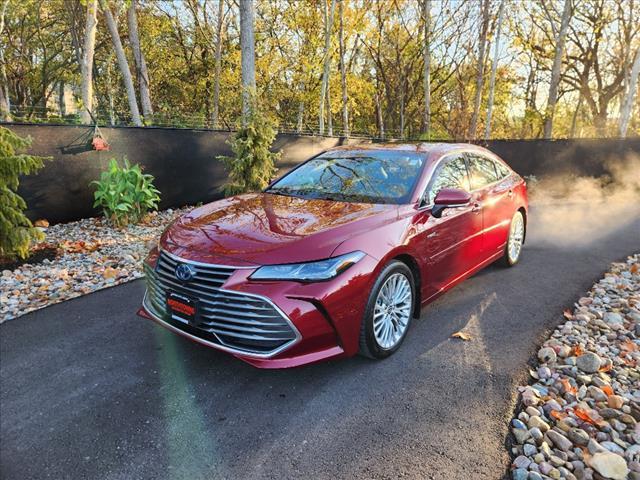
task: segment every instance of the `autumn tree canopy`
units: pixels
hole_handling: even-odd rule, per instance
[[[255,0],[255,93],[266,115],[278,124],[280,130],[310,133],[366,135],[389,138],[466,139],[471,136],[497,138],[540,138],[550,131],[553,138],[599,136],[640,135],[640,93],[637,78],[640,67],[640,0]],[[236,129],[242,109],[240,8],[245,0],[1,0],[0,70],[0,108],[4,120],[160,125]]]

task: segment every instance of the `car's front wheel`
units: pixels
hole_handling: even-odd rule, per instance
[[[360,344],[360,353],[365,356],[376,359],[382,359],[394,353],[400,346],[405,337],[410,324],[413,313],[415,294],[415,283],[411,270],[403,263],[399,261],[392,261],[382,270],[375,283],[370,294],[361,327]]]

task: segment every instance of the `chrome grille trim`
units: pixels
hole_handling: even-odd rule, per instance
[[[170,329],[176,331],[207,345],[233,353],[258,358],[269,358],[287,349],[299,341],[302,336],[287,316],[269,298],[258,295],[227,290],[220,287],[237,268],[233,267],[198,263],[172,256],[161,250],[155,270],[145,263],[144,268],[147,284],[143,305],[149,314],[158,322]],[[165,305],[167,290],[192,296],[199,302],[199,324],[191,324],[181,317],[174,315],[170,317]],[[195,275],[191,281],[184,283],[177,279],[172,272],[179,263],[186,263],[193,267]],[[210,271],[216,275],[211,282]]]

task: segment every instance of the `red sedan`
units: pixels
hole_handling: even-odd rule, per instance
[[[199,343],[231,353],[259,368],[291,367],[330,358],[360,354],[380,360],[397,351],[422,307],[443,292],[498,259],[507,267],[518,263],[525,238],[528,203],[525,182],[498,157],[482,147],[463,144],[420,144],[416,145],[373,145],[335,148],[306,161],[270,185],[264,192],[241,195],[210,203],[187,213],[168,227],[144,263],[148,287],[139,314]]]

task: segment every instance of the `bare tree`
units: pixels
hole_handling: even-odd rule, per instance
[[[213,128],[218,128],[219,120],[220,77],[221,73],[222,57],[222,39],[224,16],[224,0],[219,0],[218,5],[218,10],[216,22],[215,55],[213,103],[212,122]]]
[[[620,109],[619,129],[621,138],[626,136],[635,94],[638,79],[640,72],[640,48],[637,48],[628,82],[627,91],[623,102]]]
[[[494,46],[494,56],[492,64],[489,87],[489,94],[487,108],[487,113],[485,127],[485,140],[490,139],[491,127],[491,120],[494,98],[495,82],[499,53],[500,41],[503,19],[505,0],[501,0],[499,8],[496,29],[496,34]]]
[[[431,120],[431,83],[430,79],[431,75],[431,0],[423,0],[422,5],[422,18],[424,26],[424,38],[423,51],[424,63],[423,78],[424,100],[424,105],[423,132],[428,135],[428,139],[430,138]]]
[[[247,119],[252,107],[252,103],[254,99],[256,87],[255,72],[255,36],[254,32],[255,24],[255,6],[253,0],[239,0],[240,12],[240,32],[242,89],[243,101],[242,111],[243,125]]]
[[[331,42],[331,34],[335,12],[336,0],[331,0],[331,7],[329,13],[328,2],[330,0],[323,0],[324,38],[325,42],[324,47],[324,52],[323,71],[321,87],[319,113],[319,134],[324,135],[324,120],[325,100],[327,100],[328,94],[329,71],[331,58],[330,52]],[[329,110],[329,117],[331,112]]]
[[[482,92],[484,84],[485,54],[489,22],[489,14],[490,0],[479,0],[480,4],[482,19],[478,49],[476,81],[476,86],[474,106],[468,137],[473,140],[476,136],[478,120],[482,97]]]
[[[135,126],[142,126],[142,121],[139,112],[135,91],[131,74],[128,63],[121,41],[117,26],[108,4],[108,0],[100,0],[100,5],[105,16],[105,20],[112,39],[119,67],[127,94],[132,121]]]
[[[561,20],[561,24],[556,36],[554,61],[552,67],[547,106],[545,112],[544,139],[551,139],[553,127],[553,118],[558,95],[558,89],[560,81],[560,73],[564,51],[566,34],[568,29],[572,11],[572,0],[565,0]]]
[[[140,46],[136,12],[136,0],[130,0],[130,3],[127,14],[129,31],[129,38],[133,52],[135,61],[138,81],[139,85],[140,97],[143,115],[146,117],[152,117],[153,111],[150,94],[149,80],[149,76],[145,58]]]
[[[10,100],[8,88],[8,84],[5,65],[3,43],[0,42],[0,79],[2,80],[2,84],[0,87],[0,116],[6,121],[11,121],[10,110]],[[0,12],[0,36],[2,36],[4,31],[6,10],[8,6],[9,0],[4,0]]]
[[[339,47],[340,65],[341,77],[342,99],[342,104],[343,136],[349,138],[349,124],[348,101],[348,97],[346,77],[346,69],[344,56],[345,52],[344,39],[344,0],[339,0]]]
[[[80,116],[83,123],[88,124],[92,121],[90,112],[93,112],[93,63],[95,48],[95,44],[97,25],[97,0],[87,0],[86,22],[84,36],[84,43],[82,55],[81,74],[81,94],[83,105],[83,109]]]

